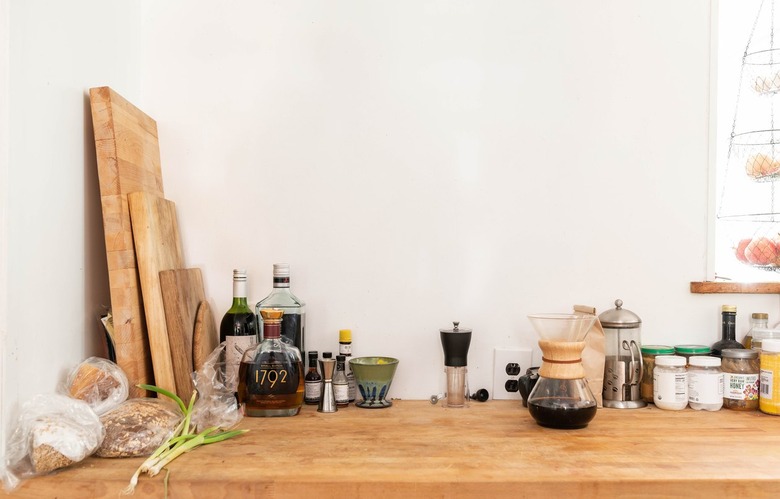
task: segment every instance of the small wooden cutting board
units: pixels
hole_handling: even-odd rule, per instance
[[[176,389],[159,276],[160,271],[183,268],[183,255],[174,202],[146,192],[134,192],[127,195],[140,280],[155,381],[156,386],[175,393]]]
[[[160,283],[171,356],[171,361],[176,388],[176,392],[185,402],[189,402],[193,389],[192,373],[194,369],[193,358],[193,339],[196,323],[196,317],[200,303],[205,300],[205,295],[201,272],[198,268],[166,270],[159,272]]]

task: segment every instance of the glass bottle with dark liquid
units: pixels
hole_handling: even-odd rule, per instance
[[[529,412],[539,425],[552,428],[567,429],[585,428],[595,416],[597,409],[596,400],[586,382],[584,369],[581,362],[581,353],[585,346],[584,339],[596,319],[596,315],[552,314],[529,315],[529,319],[540,338],[539,345],[543,353],[543,361],[539,371],[539,377],[528,398],[528,406]]]
[[[284,311],[277,309],[261,309],[260,313],[263,320],[263,341],[244,353],[239,371],[238,400],[244,407],[244,415],[249,416],[265,417],[280,416],[292,416],[298,414],[304,400],[304,377],[302,361],[299,350],[294,346],[281,340],[281,327]]]
[[[226,342],[224,360],[225,370],[224,374],[226,387],[235,393],[238,382],[238,373],[241,360],[245,351],[259,342],[259,338],[257,320],[255,314],[248,306],[246,289],[247,279],[247,271],[235,269],[233,273],[233,299],[231,307],[225,314],[220,324],[220,342]]]
[[[302,356],[306,356],[305,347],[305,303],[294,295],[290,289],[290,265],[285,263],[273,264],[273,290],[268,296],[256,304],[256,312],[262,322],[260,311],[263,308],[276,308],[284,311],[284,319],[281,332],[282,340],[297,347]]]

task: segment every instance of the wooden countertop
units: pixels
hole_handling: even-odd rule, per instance
[[[319,414],[314,406],[305,406],[300,415],[290,418],[244,418],[240,426],[252,431],[238,438],[196,449],[169,464],[168,498],[269,497],[534,497],[604,497],[627,496],[684,497],[777,497],[780,492],[780,417],[738,412],[663,411],[652,406],[633,410],[601,409],[587,428],[579,430],[556,430],[539,427],[517,401],[474,402],[469,409],[448,409],[422,401],[396,401],[390,409],[368,410],[351,406],[334,414]],[[57,474],[29,479],[9,497],[99,497],[116,498],[143,459],[89,459]],[[142,476],[134,497],[164,497],[164,472],[154,478]]]

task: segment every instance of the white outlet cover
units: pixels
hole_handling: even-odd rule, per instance
[[[529,367],[532,367],[532,350],[525,348],[494,348],[494,369],[492,398],[496,400],[523,400],[519,392],[507,392],[505,388],[506,381],[510,379],[517,379],[524,374]],[[516,376],[511,376],[506,373],[506,365],[513,362],[520,364],[520,373]]]

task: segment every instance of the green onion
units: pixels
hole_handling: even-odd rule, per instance
[[[172,436],[161,445],[144,461],[131,478],[129,485],[122,491],[122,495],[129,495],[133,493],[141,474],[146,473],[151,477],[156,475],[169,463],[179,456],[200,446],[220,442],[247,432],[247,430],[220,431],[218,427],[211,427],[197,434],[192,433],[191,423],[192,413],[197,394],[194,392],[188,406],[174,393],[152,385],[141,384],[137,387],[161,394],[175,401],[185,417],[176,428]],[[164,480],[167,495],[168,472]]]

